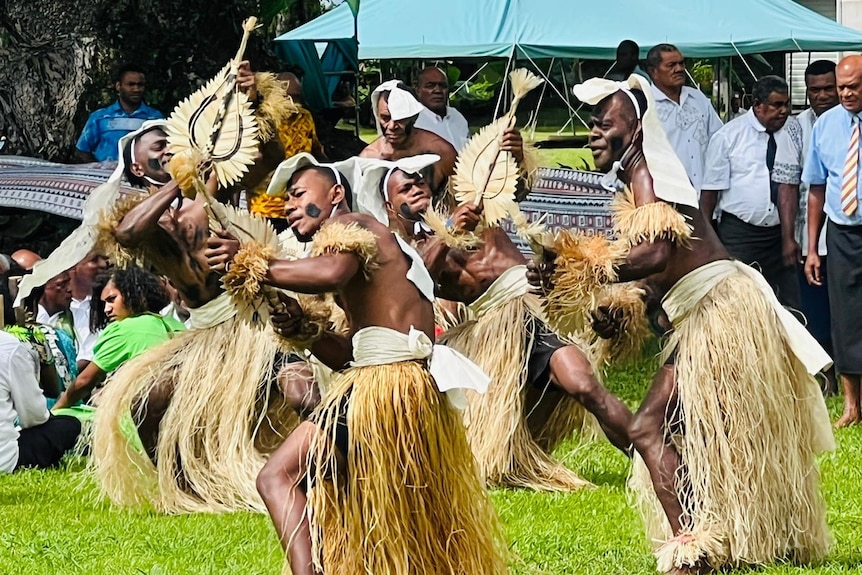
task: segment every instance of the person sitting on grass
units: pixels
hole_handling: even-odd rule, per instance
[[[80,421],[71,416],[54,416],[49,413],[40,385],[40,365],[39,356],[35,349],[11,334],[0,331],[0,473],[9,473],[25,467],[46,468],[56,466],[66,452],[74,447],[81,429]]]
[[[96,331],[104,328],[95,345],[93,359],[55,403],[54,410],[71,406],[88,397],[94,388],[104,382],[106,376],[137,355],[171,338],[174,333],[185,329],[184,325],[170,317],[162,317],[158,312],[171,301],[163,284],[154,274],[138,266],[131,266],[126,269],[115,269],[97,278],[93,288],[93,299],[99,298],[104,305],[91,306],[91,330]]]

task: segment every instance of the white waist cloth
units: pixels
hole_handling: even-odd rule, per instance
[[[228,293],[224,292],[216,298],[197,308],[188,308],[189,314],[189,323],[191,329],[205,329],[222,323],[234,317],[237,313],[237,309]]]
[[[687,274],[672,287],[662,300],[662,306],[672,323],[675,324],[692,310],[701,299],[722,280],[736,273],[743,273],[753,280],[762,294],[772,306],[784,330],[784,335],[791,350],[806,368],[809,373],[813,375],[831,366],[832,362],[830,357],[797,319],[779,303],[772,289],[760,273],[751,267],[738,261],[720,260],[700,267]]]
[[[526,277],[527,265],[517,265],[503,272],[488,288],[483,294],[467,306],[468,319],[474,320],[480,318],[489,311],[515,298],[525,295],[531,290]]]
[[[490,379],[479,366],[465,356],[453,349],[442,345],[434,345],[426,334],[412,327],[408,334],[384,327],[374,326],[362,329],[353,335],[352,341],[354,360],[350,363],[351,367],[362,367],[391,364],[406,361],[430,358],[429,369],[440,392],[446,393],[452,405],[459,409],[466,408],[466,399],[462,391],[468,389],[482,394],[487,391]]]

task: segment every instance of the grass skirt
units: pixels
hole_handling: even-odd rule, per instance
[[[370,572],[376,575],[497,575],[507,573],[502,533],[496,513],[482,485],[464,435],[460,416],[437,389],[432,376],[421,362],[409,361],[379,366],[352,368],[338,375],[331,390],[316,414],[316,421],[323,432],[310,448],[308,501],[312,543],[316,566],[328,575],[354,575]],[[345,474],[333,443],[337,425],[346,403],[349,435]]]
[[[477,363],[492,379],[486,394],[467,392],[468,407],[464,414],[468,439],[483,476],[489,485],[552,491],[570,491],[590,484],[550,456],[550,452],[574,431],[584,429],[586,412],[579,402],[567,395],[543,394],[543,401],[556,402],[548,410],[527,404],[527,369],[533,333],[528,333],[529,301],[534,295],[526,293],[490,310],[477,320],[465,322],[443,334],[439,342],[451,346]],[[529,415],[534,409],[538,413],[551,415],[542,421],[530,420]],[[540,304],[536,301],[532,309],[537,309]]]
[[[299,422],[297,415],[287,406],[275,385],[274,358],[282,345],[269,328],[263,329],[235,317],[211,328],[187,331],[128,362],[112,376],[105,388],[96,416],[92,450],[92,462],[101,491],[118,505],[150,504],[159,511],[169,513],[236,511],[244,509],[266,511],[256,488],[255,479],[269,452],[273,451]],[[159,428],[155,466],[146,453],[132,445],[121,429],[131,415],[137,422],[151,392],[165,395],[170,401]]]
[[[670,438],[682,457],[682,465],[677,472],[677,491],[684,511],[682,521],[686,544],[671,540],[657,550],[660,570],[669,570],[706,557],[713,568],[786,560],[806,563],[824,557],[832,541],[825,520],[825,505],[819,489],[819,476],[815,456],[829,444],[822,439],[831,435],[828,421],[817,384],[788,347],[777,314],[750,278],[740,272],[722,279],[676,323],[665,352],[677,351],[675,363],[681,412],[667,417],[680,420],[683,432]],[[631,482],[650,535],[658,545],[671,539],[670,527],[655,496],[646,468],[638,457]]]

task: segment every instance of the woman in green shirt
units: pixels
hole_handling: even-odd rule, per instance
[[[125,269],[112,269],[95,281],[93,291],[93,302],[100,300],[104,304],[91,306],[91,329],[95,331],[103,329],[95,344],[93,360],[64,392],[55,405],[54,410],[70,406],[87,397],[93,389],[104,381],[108,374],[114,371],[127,361],[149,349],[171,338],[174,333],[184,329],[183,325],[171,317],[163,317],[157,313],[171,301],[162,282],[153,274],[139,266],[131,266]]]

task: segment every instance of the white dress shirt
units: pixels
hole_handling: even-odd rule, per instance
[[[731,214],[750,224],[765,227],[780,225],[778,207],[772,203],[770,195],[770,175],[766,163],[766,156],[769,137],[764,126],[758,120],[751,109],[747,114],[724,125],[710,140],[706,160],[706,172],[701,189],[719,191],[718,206],[719,211]],[[801,128],[795,118],[789,117],[783,128],[774,134],[777,148],[771,181],[784,184],[800,184],[801,171],[802,137]]]
[[[710,139],[722,126],[721,120],[707,97],[699,90],[686,86],[682,88],[679,105],[654,85],[652,87],[656,103],[656,110],[672,147],[682,163],[693,187],[699,193],[701,189],[705,170],[704,161]]]
[[[78,300],[73,297],[70,306],[73,318],[74,328],[76,333],[77,359],[91,361],[93,358],[93,352],[96,341],[101,331],[93,332],[90,329],[91,296],[87,295],[84,300]]]
[[[424,107],[420,113],[414,126],[434,133],[448,141],[454,147],[456,151],[460,151],[466,143],[470,136],[468,123],[462,114],[454,108],[446,106],[446,115],[442,117]]]
[[[799,196],[799,211],[797,215],[796,232],[796,239],[800,246],[803,255],[807,254],[808,244],[807,219],[807,210],[809,185],[803,181],[800,183]],[[802,165],[804,169],[804,160],[808,153],[811,143],[813,127],[817,117],[814,113],[812,108],[808,108],[796,116],[802,130],[803,146]],[[818,254],[824,257],[827,253],[826,242],[826,232],[827,226],[824,225],[821,230],[818,245]]]
[[[45,398],[39,386],[39,358],[35,350],[8,333],[0,331],[0,473],[8,473],[13,471],[18,461],[19,453],[18,440],[20,433],[14,422],[18,418],[21,428],[27,428],[42,424],[48,420],[49,415]]]

